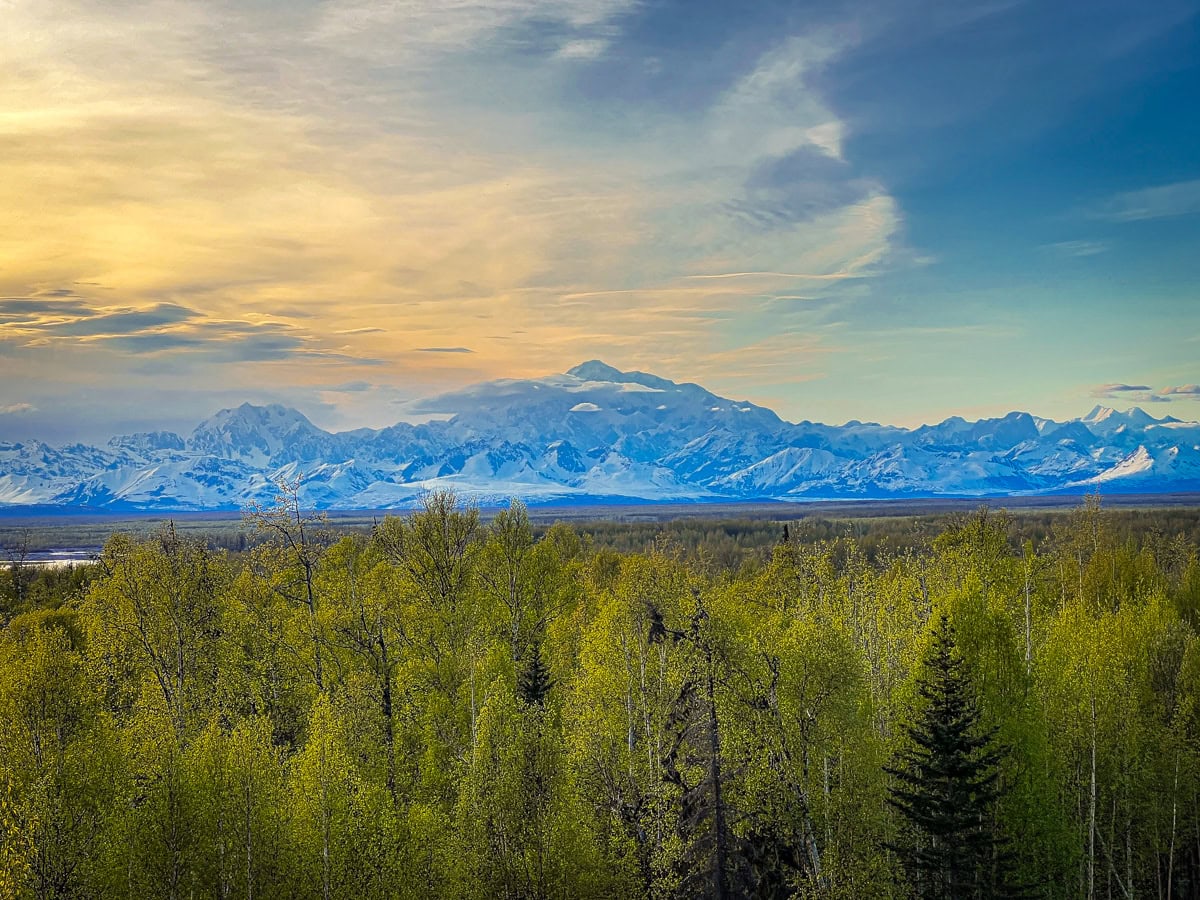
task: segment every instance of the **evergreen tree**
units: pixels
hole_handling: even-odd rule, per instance
[[[668,632],[687,646],[690,669],[665,725],[671,742],[663,759],[663,779],[679,788],[681,805],[678,829],[684,848],[679,864],[681,878],[675,896],[684,900],[703,897],[718,900],[734,900],[750,896],[752,877],[742,839],[733,830],[735,815],[728,798],[729,772],[725,770],[721,744],[722,724],[718,716],[716,656],[708,626],[709,618],[698,591],[694,590],[696,609],[688,632]]]
[[[1001,792],[998,783],[1000,753],[993,743],[994,731],[981,727],[969,674],[956,650],[953,629],[945,613],[937,625],[917,689],[925,704],[917,722],[906,729],[912,745],[898,752],[899,766],[884,769],[900,782],[889,789],[889,801],[913,827],[906,840],[888,847],[900,856],[919,897],[941,900],[958,900],[1017,896],[1018,892],[1008,885],[1011,858],[995,828],[994,811]]]
[[[548,669],[542,657],[540,642],[536,642],[531,645],[528,660],[518,675],[517,684],[519,695],[530,705],[543,706],[553,682]]]

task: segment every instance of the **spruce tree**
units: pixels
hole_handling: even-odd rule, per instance
[[[678,863],[680,879],[673,896],[682,900],[737,900],[751,896],[752,874],[746,856],[744,842],[733,830],[735,814],[728,797],[729,776],[721,748],[722,726],[717,707],[717,658],[708,627],[709,617],[698,591],[693,592],[697,607],[686,633],[664,629],[656,610],[652,616],[652,635],[655,623],[682,646],[688,672],[665,724],[669,744],[662,759],[664,780],[680,789],[678,832],[684,848]]]
[[[888,847],[900,856],[918,896],[938,900],[1013,897],[1021,895],[1010,879],[1011,857],[995,827],[995,807],[1000,795],[998,766],[1001,756],[994,743],[994,731],[981,727],[970,677],[955,647],[953,628],[943,613],[924,661],[924,671],[918,686],[924,705],[916,723],[906,728],[911,744],[897,754],[898,765],[884,769],[899,782],[890,789],[889,801],[912,826],[906,840]]]
[[[517,685],[519,696],[531,705],[544,706],[546,698],[553,683],[549,670],[542,658],[540,647],[540,641],[535,641],[531,646],[528,661],[518,674]]]

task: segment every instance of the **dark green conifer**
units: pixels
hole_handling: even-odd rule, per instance
[[[938,900],[971,900],[1021,896],[1010,875],[1013,859],[995,825],[995,807],[1001,793],[998,780],[1001,755],[994,743],[994,730],[983,729],[975,706],[973,685],[955,646],[953,628],[944,614],[938,623],[919,684],[919,693],[925,704],[916,723],[906,728],[912,745],[898,752],[898,765],[884,769],[899,781],[890,790],[889,803],[900,811],[911,827],[905,839],[889,847],[900,856],[918,896]]]
[[[728,796],[728,775],[721,748],[722,728],[716,704],[717,676],[716,654],[707,629],[708,615],[699,592],[693,589],[697,609],[687,632],[664,631],[675,636],[685,649],[690,670],[665,724],[670,741],[663,759],[663,779],[680,790],[679,836],[685,846],[679,862],[680,880],[673,895],[680,900],[741,900],[751,896],[752,876],[743,841],[734,830],[735,813]]]
[[[534,642],[530,648],[527,661],[519,673],[517,681],[518,692],[521,698],[531,705],[544,706],[546,698],[553,683],[548,668],[543,661],[540,649],[540,642]]]

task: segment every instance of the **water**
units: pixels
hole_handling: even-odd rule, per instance
[[[70,548],[30,553],[24,562],[25,565],[49,568],[59,568],[93,562],[99,552],[99,548]]]

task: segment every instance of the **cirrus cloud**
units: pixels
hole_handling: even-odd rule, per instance
[[[1092,218],[1121,223],[1132,222],[1200,213],[1200,178],[1117,193],[1090,210]]]

